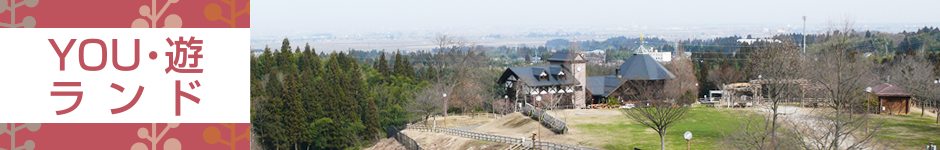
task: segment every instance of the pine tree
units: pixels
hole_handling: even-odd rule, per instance
[[[426,75],[426,76],[425,80],[426,79],[430,81],[432,81],[437,78],[437,72],[434,68],[433,66],[428,66],[428,67],[427,71],[425,75]]]
[[[254,55],[254,52],[253,52],[249,54],[250,58],[250,62],[249,66],[250,68],[250,72],[251,80],[254,80],[260,76],[261,70],[259,69],[261,69],[258,65],[259,63],[257,59]]]
[[[276,147],[282,147],[286,148],[288,145],[288,133],[284,128],[285,112],[282,95],[283,93],[283,86],[277,77],[276,73],[272,72],[269,74],[268,83],[265,87],[268,92],[267,97],[263,104],[264,108],[263,114],[266,114],[267,118],[264,122],[262,130],[267,131],[266,138],[270,144]]]
[[[379,59],[374,66],[374,68],[384,76],[387,76],[389,72],[388,71],[388,63],[386,59],[385,53],[384,51],[380,53]]]
[[[282,44],[280,50],[289,51],[290,49],[290,43],[288,38],[284,38],[284,41],[283,39]]]
[[[409,59],[405,55],[403,62],[404,74],[409,78],[414,78],[415,76],[415,70],[412,65]]]
[[[276,62],[273,57],[274,57],[272,52],[270,48],[266,45],[262,54],[259,58],[261,62],[261,66],[260,70],[262,73],[260,74],[263,74],[265,72],[270,72],[273,67],[276,63]]]
[[[406,75],[405,70],[406,69],[404,65],[405,65],[400,51],[397,51],[394,57],[394,61],[393,75],[396,76],[402,76]]]
[[[306,143],[310,137],[306,133],[306,128],[308,124],[307,113],[303,104],[303,98],[301,94],[303,85],[300,82],[301,79],[296,77],[296,75],[292,73],[286,73],[284,79],[285,87],[283,90],[283,95],[285,102],[284,108],[286,117],[284,121],[285,129],[288,135],[289,143]],[[294,148],[294,145],[290,146]]]

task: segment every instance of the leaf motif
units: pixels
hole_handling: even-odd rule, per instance
[[[179,16],[175,14],[171,14],[164,18],[164,27],[162,28],[181,28],[183,22]]]
[[[150,27],[149,22],[148,22],[142,18],[138,18],[132,22],[131,28],[148,28]]]
[[[151,10],[148,6],[144,5],[139,8],[139,14],[144,17],[150,17],[151,15]]]

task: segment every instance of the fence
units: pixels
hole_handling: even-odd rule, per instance
[[[392,137],[404,147],[409,150],[424,150],[417,143],[416,141],[409,137],[405,134],[401,133],[400,131],[408,128],[408,126],[406,125],[402,127],[388,126],[387,129],[387,136]]]
[[[482,140],[514,144],[519,144],[526,145],[526,147],[532,147],[532,145],[541,146],[542,149],[561,150],[573,150],[592,149],[592,148],[563,144],[554,143],[546,142],[538,142],[534,143],[530,139],[527,143],[524,138],[520,137],[516,138],[509,137],[475,132],[455,129],[445,128],[437,128],[435,129],[431,127],[420,125],[410,125],[407,129],[422,131],[433,132],[438,132],[453,135]]]
[[[527,103],[526,103],[523,109],[523,114],[532,118],[536,120],[540,120],[539,117],[541,117],[541,122],[539,123],[548,128],[553,132],[557,134],[561,134],[565,133],[568,129],[566,122],[562,120],[556,118],[545,111],[541,109],[538,109]]]

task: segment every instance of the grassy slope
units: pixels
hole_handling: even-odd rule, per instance
[[[678,149],[686,147],[686,141],[683,137],[684,131],[691,131],[694,135],[692,139],[692,149],[721,149],[718,142],[722,140],[721,131],[730,130],[728,124],[736,122],[733,118],[738,117],[732,113],[740,110],[725,110],[710,108],[694,108],[689,111],[690,116],[667,130],[666,140],[666,144],[667,149]],[[590,145],[600,148],[609,149],[631,149],[635,148],[646,149],[659,149],[660,140],[657,134],[651,129],[647,127],[633,123],[621,115],[617,117],[607,118],[613,119],[615,123],[574,125],[572,128],[576,128],[584,132],[583,134],[588,134],[597,136]]]
[[[913,112],[909,115],[879,115],[885,119],[885,124],[881,134],[875,137],[879,139],[887,141],[886,143],[897,144],[895,147],[902,147],[905,149],[919,149],[931,142],[937,143],[940,142],[940,125],[936,125],[935,118],[929,117],[919,117],[921,112]]]

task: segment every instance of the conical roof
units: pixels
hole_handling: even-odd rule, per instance
[[[643,54],[636,54],[628,59],[620,66],[616,75],[620,75],[622,79],[631,80],[656,80],[673,79],[677,77],[670,72],[653,58],[649,55]]]

